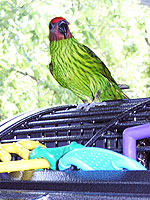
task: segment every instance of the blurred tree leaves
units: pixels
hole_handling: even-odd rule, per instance
[[[20,0],[1,0],[0,9],[0,113],[0,118],[5,118],[21,112],[43,107],[47,107],[62,104],[73,104],[81,101],[69,91],[59,86],[50,74],[48,67],[50,60],[48,33],[48,23],[53,17],[62,16],[66,18],[70,23],[70,27],[74,35],[78,40],[91,48],[107,65],[118,83],[124,83],[129,85],[130,89],[126,92],[131,98],[144,97],[150,96],[149,88],[150,86],[150,48],[147,41],[150,41],[150,7],[141,5],[139,1],[119,0],[104,0],[100,1],[94,0],[63,0],[52,1],[40,0],[28,0],[24,1]]]

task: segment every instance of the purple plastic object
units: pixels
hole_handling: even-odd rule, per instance
[[[123,135],[123,153],[124,155],[136,160],[137,156],[136,145],[136,140],[142,139],[150,137],[150,124],[146,124],[144,125],[137,126],[135,127],[131,127],[124,130]]]

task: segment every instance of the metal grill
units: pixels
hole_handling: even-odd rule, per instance
[[[84,145],[89,146],[93,146],[105,148],[113,150],[122,153],[122,133],[125,128],[145,124],[150,122],[150,98],[144,98],[142,99],[138,99],[110,101],[106,101],[106,105],[104,105],[94,108],[89,111],[80,111],[76,109],[78,105],[61,106],[40,110],[26,113],[18,115],[11,119],[6,120],[0,123],[0,135],[1,143],[16,142],[22,139],[37,140],[43,143],[48,147],[59,147],[64,145],[68,145],[70,142],[75,141]],[[148,168],[150,148],[149,143],[150,145],[148,138],[147,140],[138,142],[137,147],[139,160]]]

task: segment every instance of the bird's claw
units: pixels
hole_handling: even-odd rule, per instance
[[[86,106],[87,108],[89,104],[87,103],[80,103],[79,105],[78,103],[76,110],[80,111],[81,110],[85,110]]]
[[[92,108],[103,106],[106,106],[108,104],[106,102],[96,103],[98,102],[93,102],[89,104],[88,103],[84,104],[78,104],[77,108],[75,109],[78,110],[88,111]]]

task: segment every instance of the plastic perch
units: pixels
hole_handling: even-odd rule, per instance
[[[150,137],[150,124],[146,124],[144,125],[137,126],[135,127],[131,127],[124,130],[123,135],[123,153],[124,155],[136,160],[137,156],[136,141],[137,140],[146,138]]]

